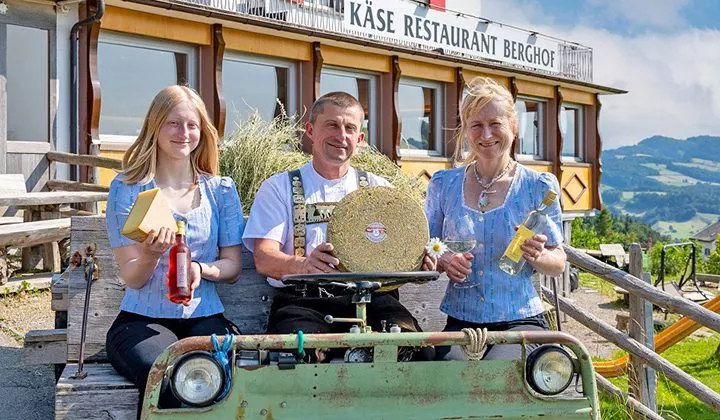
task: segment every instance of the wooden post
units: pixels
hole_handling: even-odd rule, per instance
[[[653,304],[645,299],[645,325],[646,339],[645,344],[650,350],[655,351],[655,346],[653,314]],[[649,366],[645,366],[648,386],[649,404],[647,405],[652,411],[657,412],[657,383],[656,370]],[[643,272],[643,279],[645,283],[652,284],[651,274],[650,272]]]
[[[630,353],[628,374],[629,394],[639,401],[644,405],[649,406],[650,400],[647,373],[643,361]],[[641,343],[646,343],[646,311],[645,300],[641,297],[634,294],[630,293],[629,297],[630,301],[629,316],[628,335],[633,339]],[[630,248],[630,258],[629,273],[638,279],[644,279],[642,264],[642,251],[639,244],[633,243]],[[636,416],[631,414],[631,418],[643,418],[640,416]]]

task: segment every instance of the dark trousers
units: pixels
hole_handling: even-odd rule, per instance
[[[228,333],[239,334],[237,326],[220,314],[204,317],[185,319],[152,318],[128,312],[121,311],[108,331],[106,339],[106,350],[109,361],[118,372],[135,384],[139,391],[138,418],[141,410],[147,380],[151,367],[155,360],[168,346],[181,339],[194,336],[207,336],[214,333],[219,335]],[[179,407],[179,403],[168,389],[164,389],[161,395],[160,407]]]
[[[269,319],[268,332],[276,334],[296,333],[299,329],[306,333],[341,333],[348,332],[351,324],[345,323],[327,323],[324,318],[327,314],[336,317],[347,317],[354,318],[356,314],[356,308],[349,295],[328,297],[302,297],[287,293],[278,293],[274,298]],[[422,330],[416,320],[404,306],[390,293],[380,293],[372,296],[371,302],[366,306],[367,321],[374,331],[382,331],[381,321],[386,320],[388,329],[392,324],[396,324],[404,331],[418,332]]]
[[[517,331],[546,330],[550,327],[542,314],[540,315],[512,321],[480,324],[461,320],[448,316],[447,323],[443,331],[460,331],[465,328],[487,328],[488,331]],[[485,360],[519,360],[522,356],[521,344],[503,344],[501,345],[488,345],[482,359]],[[436,348],[436,360],[467,360],[465,354],[460,350],[459,346],[444,346]],[[525,346],[528,353],[540,345],[534,344],[529,344]]]

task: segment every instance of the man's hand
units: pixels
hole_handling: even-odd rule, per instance
[[[340,263],[338,259],[334,257],[331,253],[334,248],[332,244],[326,242],[317,246],[309,256],[307,256],[303,262],[304,273],[308,274],[327,273],[334,273],[338,272],[337,267]]]
[[[446,252],[440,257],[439,262],[442,267],[451,281],[458,283],[464,282],[469,274],[471,273],[472,267],[472,261],[474,257],[470,252],[462,253],[454,253]]]

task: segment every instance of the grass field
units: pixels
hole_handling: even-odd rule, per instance
[[[702,213],[697,213],[691,220],[684,222],[668,222],[660,221],[655,223],[652,227],[661,234],[668,235],[676,239],[686,239],[698,232],[709,225],[720,219],[720,215],[716,214]]]
[[[665,351],[662,355],[667,360],[709,387],[716,392],[720,392],[720,353],[717,349],[720,345],[720,334],[712,333],[707,337],[689,337]],[[663,374],[657,374],[657,405],[659,414],[668,419],[703,420],[718,419],[719,415],[702,402],[680,387],[669,380]],[[620,420],[629,418],[626,403],[600,393],[601,405],[601,414],[603,419]],[[580,285],[598,290],[601,295],[613,298],[617,296],[613,285],[590,274],[580,272]],[[628,388],[627,376],[610,379],[613,384],[626,392]],[[624,351],[618,350],[610,359],[615,359],[624,355]],[[671,319],[679,319],[681,315],[675,314],[670,314]]]
[[[716,392],[720,392],[720,357],[714,353],[720,344],[720,334],[715,334],[705,338],[689,337],[664,352],[663,357]],[[705,420],[718,419],[718,414],[702,402],[674,383],[661,374],[657,374],[657,401],[658,413],[667,419]],[[628,419],[626,404],[601,394],[601,411],[603,419]],[[628,389],[627,376],[623,377],[610,379],[612,383],[624,391]],[[617,357],[623,356],[623,352],[618,352]]]
[[[658,170],[660,175],[648,177],[670,186],[676,186],[681,187],[683,186],[694,185],[701,181],[683,174],[667,169],[666,165],[660,164],[653,164],[647,163],[642,166]],[[713,185],[720,185],[716,183],[709,183]]]

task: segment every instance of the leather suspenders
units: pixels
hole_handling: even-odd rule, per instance
[[[333,211],[337,203],[316,203],[306,204],[305,201],[302,178],[299,169],[288,172],[291,184],[293,217],[293,242],[294,254],[297,256],[305,256],[306,252],[306,224],[326,223],[330,220]],[[356,169],[358,188],[369,187],[368,176],[366,171]]]

